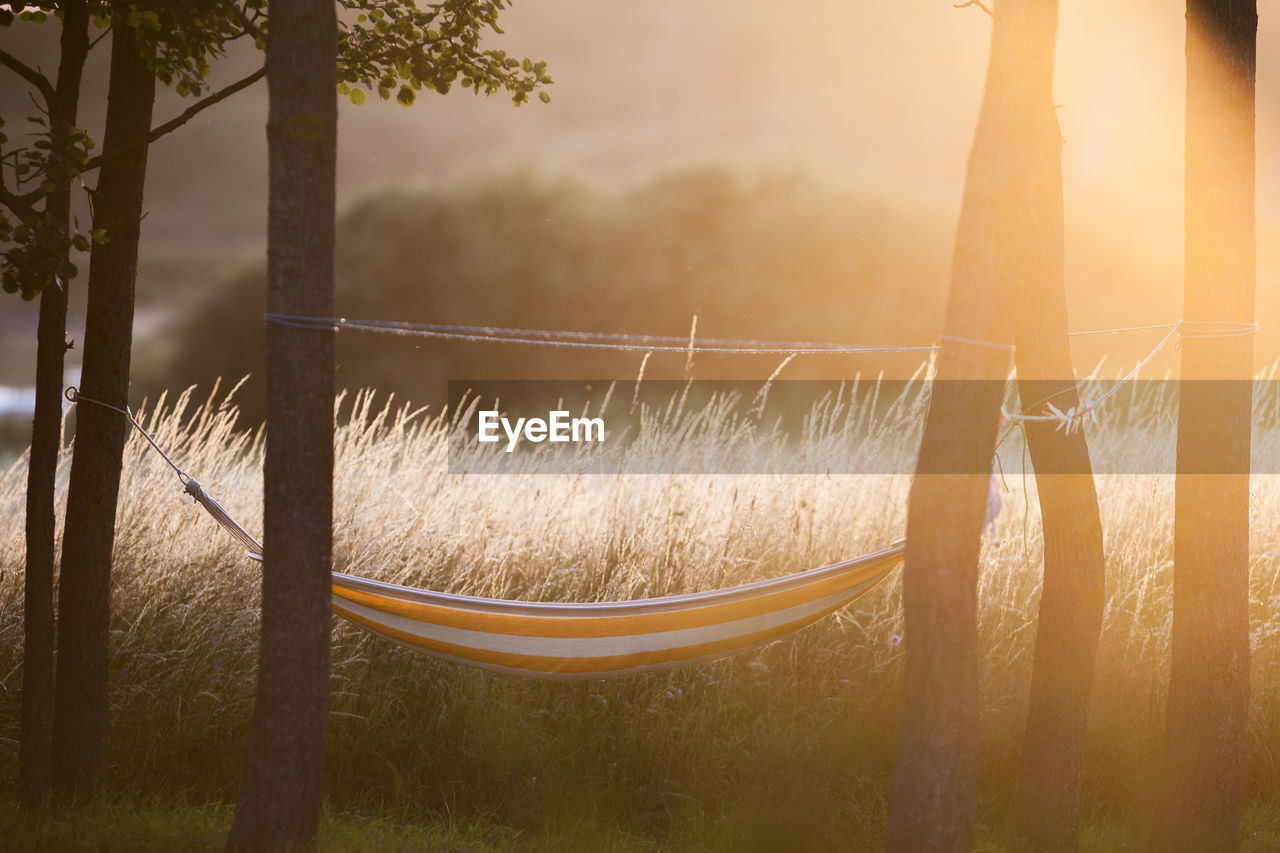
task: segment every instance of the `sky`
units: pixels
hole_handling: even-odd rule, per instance
[[[838,185],[957,210],[983,84],[991,21],[978,7],[955,9],[948,0],[795,0],[785,6],[729,0],[654,0],[641,4],[607,0],[518,0],[501,17],[505,32],[488,43],[550,63],[553,101],[515,108],[503,96],[477,97],[468,92],[420,97],[412,109],[372,99],[362,106],[342,104],[339,136],[339,204],[381,188],[512,168],[566,172],[614,187],[689,163],[728,162],[750,169],[801,169]],[[1176,318],[1182,280],[1183,4],[1169,0],[1075,0],[1061,5],[1055,92],[1064,136],[1063,164],[1069,233],[1092,232],[1170,280],[1169,296],[1156,317],[1087,317],[1117,324]],[[153,146],[148,172],[148,215],[143,234],[143,276],[218,274],[263,248],[266,210],[265,84],[259,83]],[[1280,160],[1280,24],[1264,10],[1260,28],[1258,119],[1259,305],[1280,307],[1280,246]],[[105,110],[106,41],[88,68],[85,120],[93,128]],[[52,27],[38,39],[0,30],[5,47],[53,72]],[[222,85],[252,70],[261,57],[248,45],[217,64],[212,83]],[[19,86],[0,89],[0,105],[11,124],[28,110]],[[187,103],[163,91],[156,107],[157,121],[179,112]],[[1090,288],[1087,266],[1069,286]]]
[[[348,200],[382,185],[443,179],[461,172],[517,166],[570,172],[608,183],[622,183],[688,162],[726,161],[752,167],[810,169],[840,183],[958,204],[982,87],[991,22],[977,7],[955,9],[945,0],[799,0],[778,8],[723,0],[656,0],[642,4],[594,0],[518,1],[502,18],[505,34],[490,43],[551,63],[553,102],[515,108],[502,96],[483,98],[459,90],[447,97],[422,97],[412,109],[371,100],[361,107],[343,104],[340,132],[340,198]],[[1064,135],[1064,170],[1069,218],[1163,243],[1180,240],[1182,184],[1183,12],[1169,0],[1075,0],[1061,6],[1056,92]],[[265,85],[259,84],[154,148],[150,172],[155,198],[181,193],[186,206],[202,212],[203,228],[233,241],[260,239],[265,215]],[[1259,213],[1264,222],[1280,221],[1280,137],[1277,133],[1280,71],[1265,49],[1270,42],[1280,47],[1280,30],[1263,17],[1259,82]],[[149,229],[159,240],[185,242],[189,223],[181,216]],[[236,55],[214,78],[227,81],[251,69],[256,56]],[[176,113],[182,102],[163,97],[157,115]]]

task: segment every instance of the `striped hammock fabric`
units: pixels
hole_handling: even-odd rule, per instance
[[[474,597],[421,590],[337,573],[333,574],[333,612],[379,636],[439,658],[508,674],[551,680],[591,680],[669,669],[737,654],[803,628],[855,600],[873,588],[902,561],[904,546],[901,540],[888,549],[843,562],[774,579],[714,591],[641,600],[594,603],[536,603]]]

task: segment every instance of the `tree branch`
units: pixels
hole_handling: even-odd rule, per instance
[[[92,49],[108,35],[111,33],[111,28],[107,27],[95,38],[89,43],[85,53],[92,51]]]
[[[257,26],[255,22],[248,17],[240,6],[231,0],[228,0],[227,5],[233,14],[237,17],[244,27],[246,32],[250,33],[257,39],[266,42],[266,36],[262,30]]]
[[[990,17],[994,18],[993,11],[980,0],[965,0],[962,2],[955,2],[952,7],[959,9],[971,6],[975,6],[985,13]]]
[[[29,224],[34,221],[37,212],[31,205],[31,194],[20,196],[0,185],[0,204],[8,208],[23,222]]]
[[[55,97],[55,93],[53,85],[45,76],[35,69],[27,65],[3,49],[0,49],[0,64],[4,65],[24,79],[38,90],[45,99],[46,103],[52,103]]]
[[[265,66],[193,104],[176,117],[152,129],[144,142],[148,145],[180,127],[204,110],[246,88],[265,76],[266,71]],[[82,172],[88,172],[101,166],[105,158],[119,156],[141,147],[138,142],[133,145],[124,147],[110,154],[99,155],[88,160]]]

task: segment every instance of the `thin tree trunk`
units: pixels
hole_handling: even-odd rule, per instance
[[[276,851],[310,844],[317,830],[321,800],[328,705],[333,445],[333,340],[329,334],[271,325],[268,330],[267,440],[264,469],[264,549],[261,654],[248,762],[228,844],[231,850]],[[269,170],[268,311],[333,316],[336,123],[336,14],[332,0],[274,0],[267,50]]]
[[[119,414],[87,405],[78,409],[76,438],[70,477],[59,591],[58,653],[53,724],[53,783],[60,796],[87,793],[99,785],[105,762],[107,731],[107,676],[110,578],[121,461],[128,425]],[[113,6],[111,63],[107,113],[103,141],[104,160],[94,198],[94,227],[105,229],[109,241],[93,248],[90,265],[81,391],[88,397],[122,407],[127,404],[134,295],[147,149],[143,142],[149,134],[156,81],[144,49],[127,23],[128,3]],[[128,148],[130,153],[110,156],[116,150]]]
[[[1044,851],[1077,850],[1088,707],[1096,652],[1103,619],[1105,572],[1102,526],[1084,428],[1068,432],[1048,423],[1027,423],[1028,446],[1034,467],[1044,535],[1044,574],[1037,624],[1029,707],[1021,762],[1016,809],[1017,849]],[[1061,179],[1056,168],[1057,208],[1054,236],[1045,241],[1046,257],[1057,257],[1042,275],[1030,274],[1020,304],[1017,357],[1020,397],[1025,406],[1048,400],[1064,411],[1079,404],[1067,336],[1067,313],[1062,278]]]
[[[37,339],[36,398],[28,476],[26,519],[26,562],[24,588],[24,644],[19,769],[19,787],[24,804],[32,807],[45,801],[51,790],[51,724],[54,644],[53,571],[55,556],[55,484],[61,434],[62,386],[67,345],[65,333],[69,281],[48,282],[41,294]],[[76,125],[82,72],[88,51],[88,17],[84,1],[64,3],[60,44],[60,60],[54,100],[48,107],[53,143],[66,153],[71,128]],[[46,212],[70,233],[71,182],[54,190],[46,202]]]
[[[1029,705],[1016,802],[1017,850],[1075,851],[1078,843],[1087,717],[1095,658],[1103,618],[1105,565],[1100,514],[1084,429],[1060,430],[1052,423],[1032,422],[1025,424],[1030,454],[1034,467],[1044,535],[1044,575],[1038,615]],[[1048,401],[1064,411],[1079,404],[1069,343],[1065,279],[1061,136],[1052,101],[1057,3],[1045,0],[1038,14],[1045,18],[1025,36],[1035,40],[1032,62],[1023,72],[1038,93],[1037,124],[1023,141],[1028,156],[1036,161],[1028,226],[1033,245],[1017,299],[1018,322],[1016,359],[1021,405],[1037,414]]]
[[[1068,434],[1047,423],[1028,423],[1028,442],[1036,477],[1044,535],[1044,578],[1038,616],[1030,697],[1016,804],[1016,849],[1032,851],[1073,851],[1078,849],[1087,717],[1094,665],[1103,616],[1105,568],[1101,522],[1087,444],[1081,429]],[[1031,376],[1056,374],[1070,357],[1065,335],[1065,301],[1044,294],[1043,313],[1031,318],[1024,302],[1023,317],[1033,321],[1019,328],[1017,362],[1022,403],[1050,399],[1062,410],[1078,404],[1074,381],[1037,380]],[[1035,325],[1055,327],[1036,343],[1029,340]]]
[[[1056,4],[1050,0],[1004,0],[996,6],[986,87],[968,168],[956,242],[943,343],[909,503],[904,590],[907,647],[901,741],[894,781],[888,848],[897,851],[968,851],[977,778],[979,702],[976,594],[978,554],[1003,387],[1010,359],[1006,348],[1014,338],[1014,318],[1008,308],[1026,271],[1038,265],[1037,184],[1043,169],[1043,148],[1034,143],[1055,122],[1050,94],[1028,69],[1034,67],[1056,24]]]
[[[1150,843],[1151,850],[1219,851],[1237,848],[1245,788],[1250,662],[1248,623],[1249,490],[1252,337],[1196,337],[1194,324],[1183,338],[1175,510],[1175,576],[1172,662],[1166,731],[1165,781]],[[1247,323],[1253,320],[1256,269],[1255,162],[1256,2],[1236,0],[1188,0],[1187,9],[1186,220],[1184,320]]]

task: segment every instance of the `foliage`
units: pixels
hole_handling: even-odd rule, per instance
[[[55,191],[64,190],[94,165],[89,156],[96,143],[85,129],[51,122],[52,88],[39,94],[44,95],[42,114],[27,118],[33,130],[25,136],[29,144],[4,152],[8,138],[0,131],[0,243],[9,247],[0,252],[0,281],[5,291],[33,300],[50,281],[67,282],[77,274],[77,267],[69,258],[69,249],[84,252],[109,238],[102,230],[66,233],[63,225],[48,214],[44,201]],[[126,20],[144,42],[156,48],[152,64],[158,78],[181,95],[198,95],[208,90],[205,79],[211,71],[210,61],[223,54],[227,43],[244,35],[245,29],[220,0],[181,3],[141,0],[130,5]],[[63,13],[55,2],[26,7],[16,18],[26,23],[41,24]],[[86,3],[93,25],[102,30],[111,26],[111,4],[103,2]],[[5,182],[5,168],[12,175],[12,191]],[[12,14],[0,24],[13,24]],[[17,221],[7,218],[4,206]],[[45,87],[31,83],[39,91]]]
[[[497,15],[509,5],[509,0],[448,0],[419,7],[413,0],[344,0],[343,7],[358,14],[340,19],[338,90],[356,104],[365,102],[365,89],[377,92],[382,101],[394,97],[401,105],[410,106],[423,88],[447,95],[455,82],[478,93],[493,94],[506,89],[517,106],[529,101],[530,93],[552,83],[545,61],[512,58],[500,49],[481,49],[480,42],[486,30],[501,34]],[[546,91],[539,91],[540,100],[549,101]]]
[[[445,94],[456,82],[479,93],[509,92],[516,106],[527,102],[536,90],[543,101],[550,100],[544,88],[553,83],[545,61],[511,58],[504,50],[480,47],[486,32],[501,33],[497,18],[510,0],[449,0],[420,7],[412,0],[349,0],[343,4],[351,12],[341,24],[339,51],[339,92],[362,104],[367,89],[409,107],[423,88]],[[49,127],[51,89],[44,92],[43,114],[30,117],[29,144],[8,151],[0,119],[0,248],[0,283],[5,291],[33,300],[50,281],[70,281],[78,271],[68,257],[69,247],[83,253],[109,237],[100,231],[68,234],[42,208],[49,193],[68,186],[97,163],[89,157],[95,142],[82,127]],[[252,36],[260,50],[269,26],[267,0],[192,0],[178,4],[164,0],[133,0],[125,19],[155,56],[151,63],[158,80],[182,96],[201,97],[194,110],[217,102],[208,80],[213,64],[235,40]],[[62,14],[56,2],[29,4],[18,14],[0,9],[0,27],[20,21],[39,25]],[[112,25],[110,2],[87,3],[93,26],[105,30]]]
[[[36,203],[59,187],[68,185],[87,165],[94,141],[84,130],[37,115],[27,119],[33,129],[30,146],[3,152],[8,136],[3,132],[4,124],[0,117],[0,185],[0,198],[15,216],[11,220],[0,206],[0,244],[9,246],[0,253],[0,284],[7,293],[20,293],[24,299],[34,299],[48,282],[58,279],[68,281],[76,275],[78,269],[69,259],[69,249],[88,251],[92,241],[105,241],[105,234],[99,230],[68,234],[47,210],[36,207]],[[13,192],[8,191],[4,173],[6,167],[12,176]],[[33,190],[22,193],[31,184],[35,185]]]
[[[238,3],[229,3],[225,0],[187,0],[178,4],[161,0],[134,0],[127,16],[127,25],[133,29],[141,46],[148,46],[148,55],[155,55],[151,63],[158,80],[183,97],[211,92],[207,79],[212,71],[211,62],[223,56],[230,43],[250,35],[254,17],[260,14],[265,0],[242,0]],[[104,28],[111,24],[105,13],[94,18],[95,27]]]

